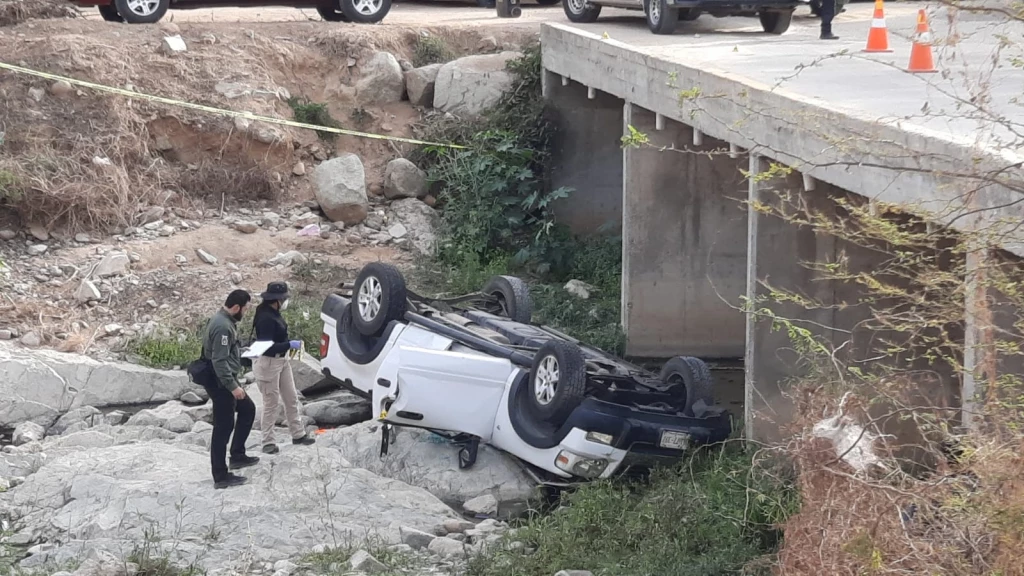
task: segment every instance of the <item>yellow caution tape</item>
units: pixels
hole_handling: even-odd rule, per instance
[[[225,116],[245,118],[251,120],[351,136],[419,145],[442,147],[465,150],[465,146],[424,141],[414,139],[376,134],[323,126],[258,115],[246,111],[242,112],[197,104],[133,91],[75,79],[25,68],[0,61],[0,69],[56,81],[65,81],[73,85],[81,86],[137,99],[141,99],[179,107],[192,109]]]

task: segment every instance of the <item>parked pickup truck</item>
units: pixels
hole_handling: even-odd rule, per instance
[[[743,16],[757,16],[765,32],[780,35],[786,32],[790,26],[794,10],[805,0],[562,0],[564,12],[570,21],[577,23],[591,23],[596,21],[603,7],[621,8],[635,10],[642,10],[645,14],[648,27],[655,34],[673,34],[680,19],[691,21],[706,13],[716,17]]]
[[[324,20],[336,22],[374,23],[383,20],[391,8],[392,0],[70,0],[80,6],[96,6],[104,20],[115,22],[125,22],[133,24],[155,23],[162,19],[169,9],[193,9],[227,7],[249,7],[280,6],[300,8],[315,8]]]
[[[355,282],[328,295],[322,306],[321,363],[324,377],[370,400],[387,436],[390,426],[418,427],[446,436],[459,446],[459,467],[472,467],[481,441],[516,457],[538,482],[553,484],[607,477],[635,466],[647,467],[654,462],[677,459],[693,447],[725,440],[732,430],[731,414],[715,406],[709,368],[697,358],[675,357],[656,375],[547,327],[532,324],[532,302],[527,284],[515,277],[496,276],[480,292],[443,300],[423,298],[409,291],[400,272],[390,265],[372,262],[363,268]],[[382,452],[389,445],[386,436],[382,441]]]

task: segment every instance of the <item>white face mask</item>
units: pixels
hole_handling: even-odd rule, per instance
[[[280,311],[283,311],[287,309],[289,302],[289,300],[285,300],[281,302],[280,307]]]

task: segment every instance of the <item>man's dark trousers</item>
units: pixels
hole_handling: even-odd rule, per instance
[[[832,22],[836,14],[836,0],[822,0],[821,3],[820,13],[821,21],[821,36],[828,36],[832,35]]]
[[[228,467],[226,462],[228,441],[231,439],[230,457],[239,458],[246,455],[245,446],[253,425],[256,411],[255,405],[248,395],[241,400],[236,400],[230,391],[219,385],[214,386],[204,386],[211,399],[213,406],[213,429],[210,449],[212,473],[215,482],[225,479],[228,474]],[[237,411],[237,423],[235,417]]]

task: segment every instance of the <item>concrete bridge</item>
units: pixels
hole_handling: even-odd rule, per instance
[[[876,336],[859,329],[871,312],[867,306],[850,306],[857,299],[848,286],[817,279],[804,262],[832,262],[842,253],[855,269],[870,269],[879,256],[840,239],[763,215],[753,208],[767,191],[784,189],[798,196],[800,202],[835,213],[839,202],[898,205],[927,224],[959,231],[1000,230],[999,241],[967,255],[967,275],[991,259],[1024,257],[1024,235],[1016,230],[1024,216],[1019,127],[1024,114],[1016,103],[1024,78],[1020,67],[992,66],[996,35],[1003,33],[1020,35],[1020,28],[999,22],[996,16],[930,10],[933,31],[940,40],[957,33],[957,45],[934,49],[943,73],[913,75],[905,72],[916,15],[909,9],[890,19],[892,54],[862,54],[869,24],[865,21],[837,27],[841,44],[820,42],[804,33],[772,37],[755,33],[659,36],[629,44],[604,35],[561,24],[544,24],[541,34],[545,97],[557,115],[560,133],[553,173],[554,185],[574,187],[578,192],[558,210],[576,231],[592,231],[611,222],[620,225],[623,238],[622,320],[631,356],[662,357],[685,354],[711,358],[744,358],[745,421],[750,438],[773,439],[793,411],[783,389],[786,379],[801,372],[787,338],[742,309],[745,301],[757,300],[771,284],[811,295],[827,305],[812,312],[795,305],[773,305],[773,313],[803,321],[815,333],[836,343],[850,340],[850,355],[864,360],[877,352]],[[1015,315],[980,321],[974,305],[992,295],[973,291],[957,324],[964,350],[964,373],[945,373],[929,393],[963,408],[963,422],[969,425],[978,365],[998,359],[980,358],[977,343],[989,338],[997,323],[1013,323]],[[644,146],[623,146],[622,137],[648,138]]]

